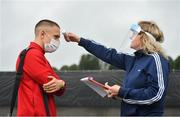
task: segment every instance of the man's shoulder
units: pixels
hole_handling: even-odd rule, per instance
[[[43,53],[39,50],[35,48],[30,48],[26,55],[26,60],[37,60],[38,59],[45,60],[45,57]]]
[[[43,52],[35,48],[29,48],[29,50],[27,54],[30,56],[32,55],[33,56],[44,56]]]

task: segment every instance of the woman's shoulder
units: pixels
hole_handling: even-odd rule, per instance
[[[152,53],[154,54],[149,54],[148,57],[148,59],[150,66],[154,65],[158,67],[163,66],[163,67],[167,67],[168,69],[169,65],[169,61],[162,55],[157,53]]]

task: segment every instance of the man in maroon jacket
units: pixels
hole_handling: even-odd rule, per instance
[[[48,20],[41,20],[36,24],[35,29],[35,37],[34,41],[30,43],[29,47],[30,49],[28,52],[24,61],[23,74],[20,83],[18,93],[18,101],[17,116],[46,116],[46,111],[42,93],[44,91],[47,93],[48,97],[48,103],[50,114],[50,116],[56,116],[56,110],[54,98],[53,96],[56,95],[60,96],[64,93],[65,87],[65,82],[62,80],[60,80],[59,76],[55,73],[50,65],[44,55],[46,52],[50,53],[55,51],[59,47],[60,41],[60,28],[58,24],[52,21]],[[18,57],[16,65],[16,69],[17,69],[20,61],[20,58]]]

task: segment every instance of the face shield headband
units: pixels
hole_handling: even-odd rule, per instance
[[[130,28],[130,38],[131,40],[137,36],[140,32],[144,32],[149,38],[150,39],[153,41],[157,41],[156,40],[153,35],[143,30],[139,25],[140,24],[135,23],[137,24],[132,24]]]

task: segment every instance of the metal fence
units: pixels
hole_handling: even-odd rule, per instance
[[[82,78],[87,76],[91,76],[93,77],[98,81],[102,83],[109,82],[109,84],[122,84],[123,76],[124,76],[124,72],[119,70],[113,70],[111,71],[77,71],[63,72],[59,72],[57,73],[62,79],[66,81],[67,85],[67,87],[66,91],[64,95],[60,97],[55,97],[56,101],[58,115],[66,116],[74,116],[72,115],[81,116],[87,116],[85,115],[92,116],[100,116],[98,115],[105,116],[115,116],[120,114],[120,100],[115,100],[111,99],[103,98],[98,95],[92,90],[79,80]],[[180,86],[180,71],[172,71],[170,75],[170,77],[167,97],[166,98],[166,102],[165,115],[180,115],[180,112],[177,110],[180,110],[180,90],[179,92]],[[12,88],[14,81],[15,76],[15,72],[0,72],[0,115],[6,115],[8,111],[8,108],[12,92]]]

